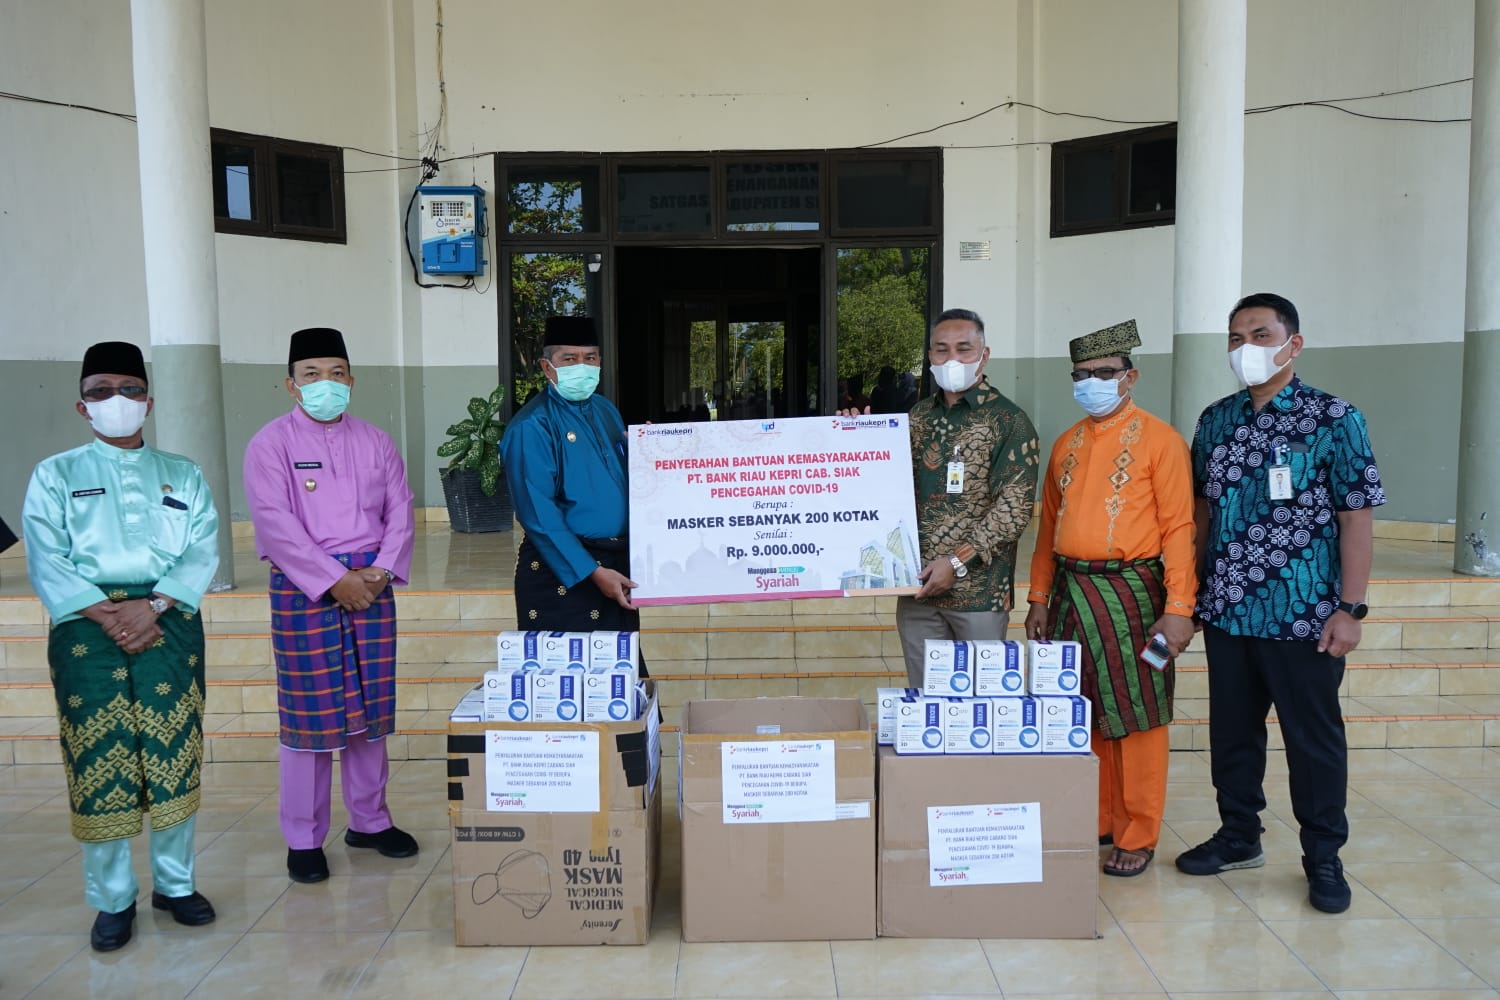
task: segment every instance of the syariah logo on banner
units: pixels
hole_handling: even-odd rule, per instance
[[[491,810],[512,809],[522,809],[525,805],[525,793],[499,793],[491,795],[491,802],[490,806]]]
[[[970,879],[969,869],[965,868],[958,869],[933,869],[936,873],[940,883],[959,883],[968,882]]]
[[[734,819],[753,819],[760,818],[763,804],[759,803],[749,804],[736,804],[726,803],[725,807]]]

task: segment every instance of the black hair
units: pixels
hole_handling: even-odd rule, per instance
[[[1272,310],[1290,335],[1300,332],[1300,327],[1298,311],[1293,303],[1284,297],[1274,293],[1264,292],[1246,295],[1236,303],[1229,315],[1230,324],[1239,311],[1252,308],[1267,308]]]
[[[934,331],[936,326],[949,321],[966,321],[974,324],[982,338],[985,330],[983,319],[973,310],[958,308],[945,309],[933,324]]]

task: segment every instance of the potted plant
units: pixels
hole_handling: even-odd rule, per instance
[[[440,473],[452,530],[466,532],[510,531],[513,521],[513,510],[506,483],[502,475],[498,444],[504,429],[499,413],[506,388],[499,385],[487,398],[473,396],[468,403],[468,418],[450,426],[446,432],[450,437],[436,451],[437,457],[450,459],[448,464]]]

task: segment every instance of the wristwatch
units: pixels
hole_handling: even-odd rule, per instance
[[[954,570],[955,576],[961,579],[968,575],[968,569],[965,563],[956,555],[950,555],[950,561]]]
[[[388,584],[394,580],[394,575],[391,570],[385,568],[381,568],[384,573]]]
[[[1356,602],[1352,603],[1348,602],[1340,601],[1337,606],[1338,610],[1342,611],[1348,614],[1356,620],[1363,620],[1368,614],[1368,605],[1363,602]]]
[[[169,608],[168,601],[164,598],[156,597],[152,597],[148,603],[152,612],[158,617],[166,613]]]

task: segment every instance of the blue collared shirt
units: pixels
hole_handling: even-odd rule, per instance
[[[572,588],[598,567],[580,539],[621,538],[628,530],[627,488],[624,423],[614,404],[596,394],[581,402],[569,402],[550,384],[522,407],[509,424],[499,446],[517,518],[562,585]]]
[[[1257,413],[1246,389],[1208,406],[1198,421],[1192,447],[1195,493],[1209,502],[1210,518],[1195,615],[1230,634],[1275,639],[1316,640],[1342,597],[1338,513],[1382,505],[1386,500],[1362,413],[1346,401],[1293,379]],[[1271,500],[1268,473],[1280,448],[1290,468],[1292,493],[1290,500]]]

